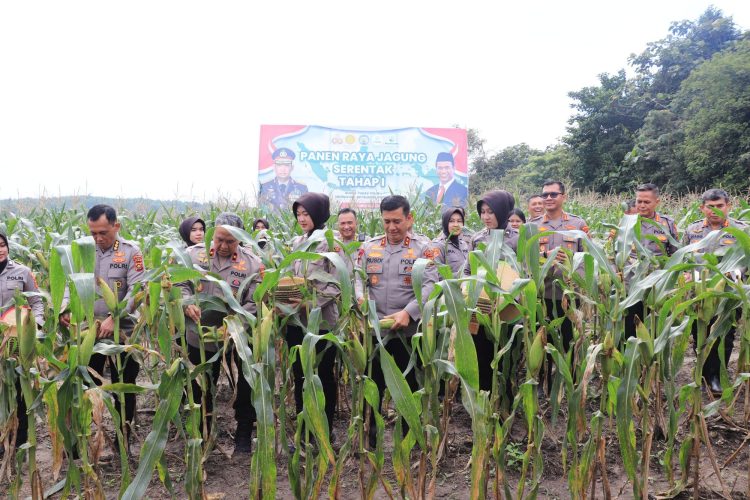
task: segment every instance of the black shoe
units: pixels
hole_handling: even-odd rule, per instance
[[[717,375],[712,375],[708,377],[708,385],[710,389],[714,395],[721,395],[723,391],[720,380],[720,377]]]
[[[244,454],[250,454],[252,450],[252,426],[245,423],[238,423],[238,424],[234,439],[235,447],[233,455]]]
[[[369,429],[368,434],[368,442],[370,450],[375,450],[377,446],[377,428],[373,426],[372,425]]]

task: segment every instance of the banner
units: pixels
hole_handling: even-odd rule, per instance
[[[306,191],[323,192],[330,196],[334,205],[349,206],[359,208],[377,208],[382,198],[391,194],[402,194],[413,200],[415,194],[441,204],[465,206],[468,196],[467,136],[465,130],[453,128],[403,128],[399,129],[335,128],[319,126],[261,125],[259,165],[259,204],[269,204],[281,210],[289,209],[293,201]]]

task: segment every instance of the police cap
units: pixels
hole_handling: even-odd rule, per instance
[[[295,153],[291,149],[285,148],[280,148],[275,150],[272,155],[272,159],[276,162],[292,162],[295,158]]]

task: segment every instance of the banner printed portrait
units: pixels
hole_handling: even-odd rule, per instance
[[[308,191],[328,193],[335,203],[358,208],[377,208],[382,198],[392,193],[405,195],[411,199],[416,192],[436,203],[465,206],[468,195],[467,139],[465,130],[450,128],[354,129],[333,128],[320,126],[262,125],[259,164],[259,202],[285,211],[299,195]]]

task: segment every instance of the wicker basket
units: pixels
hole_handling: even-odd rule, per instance
[[[304,283],[304,278],[295,276],[293,277],[284,277],[280,279],[274,292],[274,298],[277,302],[286,303],[290,303],[296,300],[302,299],[301,287]]]
[[[497,276],[500,281],[500,286],[502,290],[509,290],[512,286],[515,280],[519,278],[518,274],[511,266],[504,262],[500,262],[497,269]],[[477,309],[484,314],[491,315],[497,306],[495,302],[491,300],[489,296],[483,288],[476,304]],[[500,319],[504,321],[511,321],[519,316],[519,311],[515,305],[502,302],[499,314]],[[479,329],[479,323],[475,313],[473,313],[469,323],[469,330],[472,335],[476,335]]]
[[[3,327],[3,332],[0,338],[0,345],[3,345],[2,354],[6,358],[14,355],[17,351],[17,346],[18,326],[16,322],[16,307],[10,307],[0,317],[0,323]],[[30,311],[29,307],[25,306],[21,308],[21,318],[22,322],[28,315]]]

